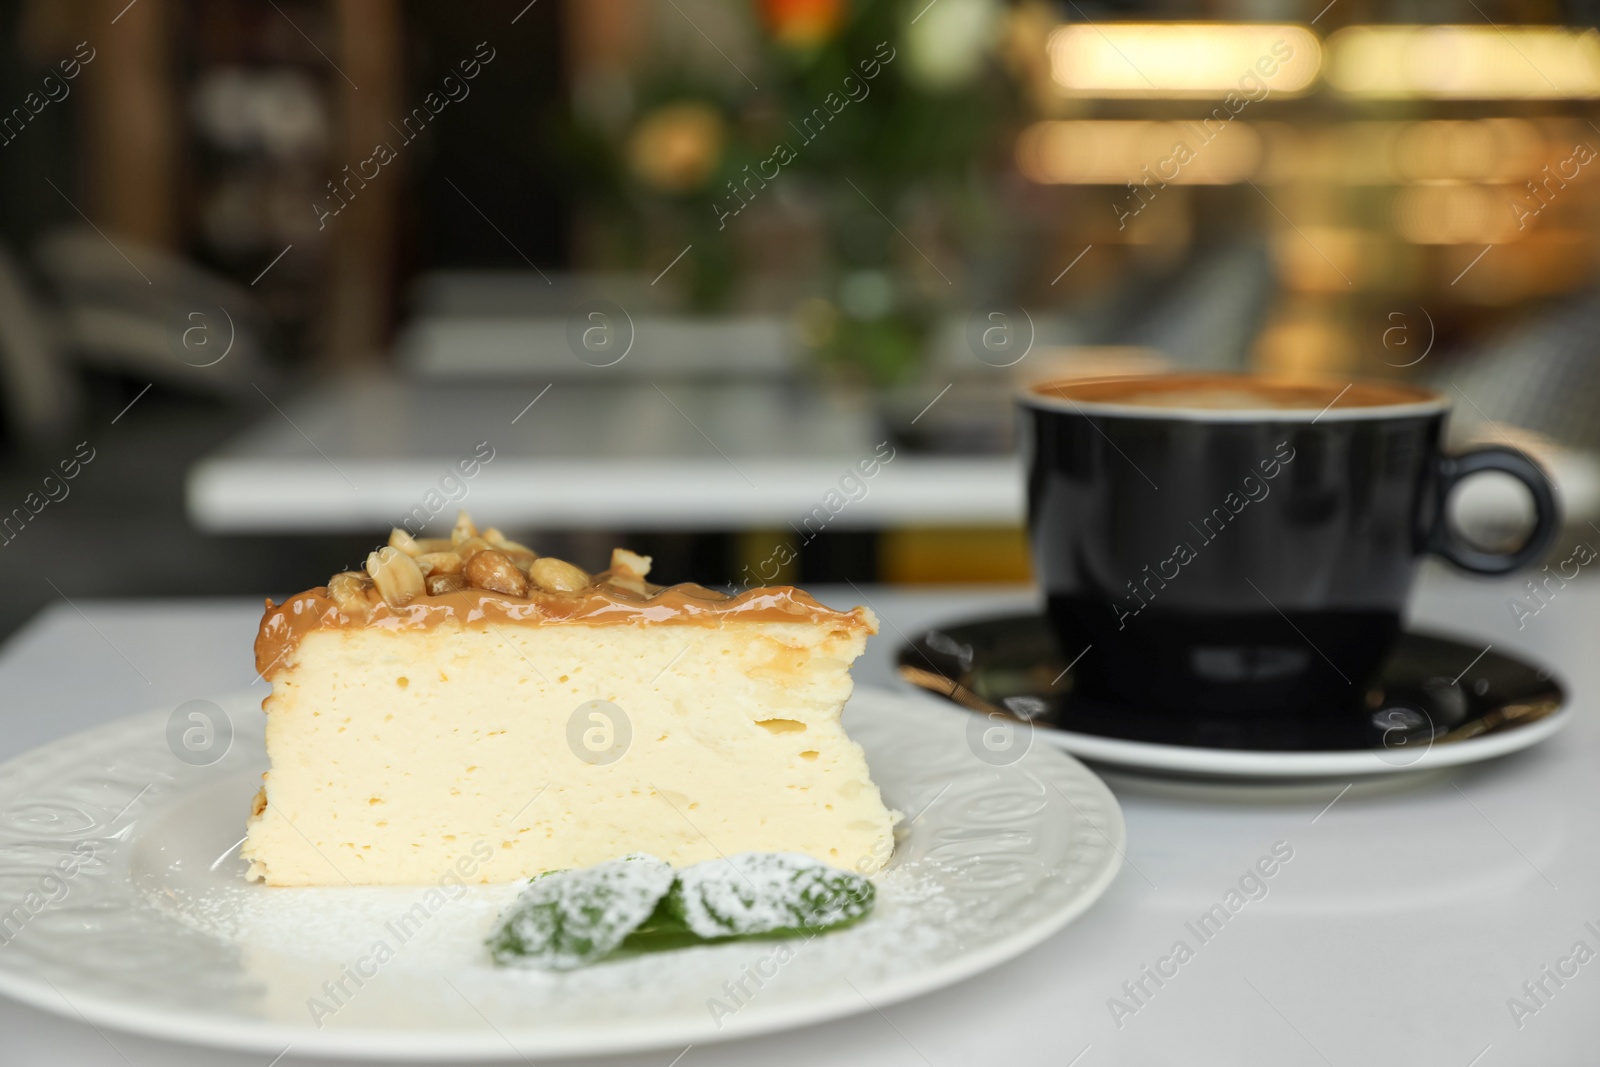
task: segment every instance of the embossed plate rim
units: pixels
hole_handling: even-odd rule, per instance
[[[504,1060],[509,1049],[522,1056],[595,1056],[758,1036],[882,1008],[954,984],[1026,952],[1080,916],[1103,894],[1121,867],[1127,832],[1119,805],[1106,784],[1074,758],[1052,747],[1036,746],[1021,759],[1042,789],[1047,780],[1073,810],[1069,813],[1051,798],[1037,816],[1040,824],[1056,830],[1056,844],[1069,855],[1087,856],[1090,862],[1063,879],[1061,866],[1034,874],[1029,892],[1060,897],[1019,929],[993,939],[974,936],[955,958],[828,994],[787,1002],[780,991],[744,1008],[725,1029],[712,1028],[704,1013],[631,1025],[623,1018],[604,1028],[502,1026],[485,1030],[340,1028],[315,1029],[308,1023],[264,1020],[198,1007],[160,1007],[136,1002],[131,995],[105,995],[17,970],[18,959],[0,945],[0,993],[46,1011],[120,1030],[189,1043],[279,1054],[288,1045],[301,1055],[411,1059]],[[51,743],[0,766],[0,821],[39,791],[41,771],[69,754],[80,775],[92,775],[96,759],[131,737],[139,738],[146,755],[164,755],[161,729],[170,708],[118,720]],[[875,775],[887,793],[917,780],[915,769],[896,765],[888,745],[929,739],[928,708],[914,696],[882,689],[859,688],[846,711],[852,732],[867,747]],[[139,908],[142,892],[128,875],[141,828],[136,807],[134,816],[119,824],[120,815],[91,830],[110,843],[107,906]],[[912,820],[907,842],[929,842],[947,818],[934,802]],[[169,805],[217,781],[201,773],[189,773],[174,761]],[[936,730],[961,746],[966,714],[953,709]],[[979,787],[1003,794],[1007,781],[991,767],[971,772],[986,777]],[[0,860],[0,876],[38,873],[40,868]],[[0,832],[0,856],[20,842],[16,832]],[[49,781],[59,795],[72,784],[56,775]],[[226,707],[240,703],[242,694],[218,698]]]

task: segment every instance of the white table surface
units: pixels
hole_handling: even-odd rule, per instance
[[[1429,570],[1418,597],[1417,621],[1505,651],[1538,655],[1568,681],[1578,710],[1567,732],[1534,750],[1487,765],[1377,783],[1332,782],[1286,788],[1208,786],[1106,775],[1127,813],[1130,860],[1099,904],[1056,936],[1008,965],[931,996],[813,1028],[735,1043],[593,1061],[635,1067],[1009,1064],[1018,1067],[1178,1064],[1261,1065],[1591,1065],[1597,1057],[1600,958],[1587,963],[1517,1028],[1507,1001],[1581,942],[1600,953],[1600,884],[1600,850],[1593,821],[1600,812],[1600,656],[1600,585],[1578,583],[1561,590],[1520,632],[1506,603],[1517,582],[1471,582]],[[0,759],[119,716],[247,686],[254,678],[248,650],[260,610],[255,602],[217,601],[60,604],[42,614],[0,651]],[[0,999],[0,1063],[8,1067],[267,1067],[268,1057],[189,1048],[88,1026]],[[1248,905],[1118,1029],[1106,1003],[1181,938],[1198,945],[1186,928],[1280,840],[1295,850],[1262,900]],[[1031,602],[1017,589],[913,593],[866,589],[886,624],[857,671],[860,684],[894,685],[889,660],[900,636],[942,621]],[[854,601],[852,590],[819,590],[831,602]]]

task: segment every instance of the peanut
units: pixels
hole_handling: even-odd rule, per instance
[[[425,588],[423,574],[412,557],[392,547],[385,547],[370,554],[366,566],[367,572],[385,603],[392,607],[400,607],[424,592]]]
[[[552,592],[573,592],[581,590],[590,584],[590,577],[579,568],[571,564],[552,557],[541,557],[533,562],[529,570],[529,576],[539,588]]]
[[[370,606],[366,597],[367,581],[366,575],[358,572],[343,572],[330,578],[327,588],[330,597],[341,612],[357,619],[365,619],[369,614]]]
[[[458,554],[452,551],[429,551],[417,557],[418,568],[423,568],[425,576],[456,574],[462,570],[464,562]]]
[[[474,554],[467,562],[465,569],[466,580],[473,587],[516,596],[524,596],[527,591],[527,579],[506,554],[496,549],[485,549]]]
[[[441,574],[436,573],[427,577],[426,582],[426,588],[429,595],[438,596],[463,590],[467,587],[467,581],[461,573]]]
[[[622,548],[617,548],[612,551],[611,562],[611,569],[615,572],[619,572],[641,579],[647,577],[650,571],[652,563],[652,557],[637,554]]]
[[[422,551],[416,540],[405,530],[401,528],[392,528],[387,545],[413,557],[418,556]]]
[[[455,545],[453,551],[465,562],[469,560],[477,553],[491,548],[488,542],[479,537],[471,537]]]

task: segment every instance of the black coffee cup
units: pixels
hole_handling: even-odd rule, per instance
[[[1251,714],[1352,706],[1400,633],[1402,610],[1424,553],[1432,552],[1475,574],[1501,574],[1533,562],[1549,548],[1559,529],[1559,511],[1546,474],[1523,453],[1495,446],[1447,456],[1440,448],[1449,402],[1433,391],[1400,384],[1309,381],[1254,375],[1191,374],[1058,382],[1032,386],[1021,398],[1030,544],[1035,572],[1066,657],[1079,657],[1073,676],[1088,694],[1180,710]],[[1448,524],[1445,505],[1453,487],[1470,475],[1493,469],[1525,483],[1535,502],[1536,524],[1521,548],[1500,554],[1474,545]]]

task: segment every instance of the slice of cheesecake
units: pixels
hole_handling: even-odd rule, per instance
[[[848,671],[877,625],[868,608],[838,612],[789,587],[755,588],[732,597],[691,583],[664,588],[646,583],[650,559],[617,549],[608,570],[594,575],[474,527],[463,514],[450,539],[415,539],[397,530],[361,572],[347,572],[266,610],[255,646],[258,670],[273,686],[264,703],[269,769],[255,801],[243,850],[251,878],[275,885],[434,884],[447,877],[491,883],[599,863],[639,850],[679,866],[748,851],[800,852],[866,874],[883,867],[893,848],[893,819],[871,780],[863,750],[844,734],[839,717],[852,688]]]

